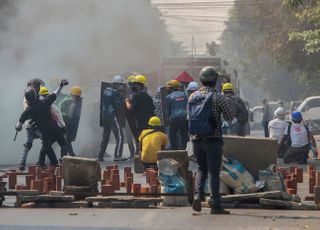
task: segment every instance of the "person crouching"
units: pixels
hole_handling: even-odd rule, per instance
[[[143,130],[139,137],[139,156],[143,164],[145,170],[148,168],[153,168],[157,170],[157,152],[165,149],[169,142],[168,136],[165,134],[161,125],[161,122],[159,118],[155,116],[154,116],[149,119],[148,124],[149,127],[147,129]]]

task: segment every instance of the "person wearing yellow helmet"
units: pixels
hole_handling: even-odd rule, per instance
[[[169,93],[166,97],[165,101],[166,107],[166,111],[169,122],[169,131],[170,149],[175,150],[185,150],[187,146],[188,138],[188,134],[187,111],[187,106],[188,98],[185,92],[180,90],[180,83],[176,80],[171,80],[166,83]]]
[[[134,121],[134,125],[129,127],[134,127],[133,134],[135,138],[136,142],[136,156],[138,153],[138,143],[139,143],[138,139],[142,131],[148,127],[148,122],[151,117],[154,116],[154,107],[153,102],[151,97],[148,93],[144,91],[144,87],[146,83],[145,77],[139,74],[130,85],[132,92],[129,98],[125,98],[125,103],[126,107]]]
[[[82,90],[80,86],[75,85],[71,87],[70,91],[70,95],[65,96],[58,104],[58,106],[61,111],[64,120],[66,124],[65,139],[66,139],[68,152],[71,156],[77,156],[74,152],[72,144],[76,139],[77,134],[81,115],[82,105]]]
[[[140,135],[139,138],[139,156],[142,162],[145,169],[145,170],[148,168],[152,168],[157,169],[157,152],[165,149],[169,142],[168,137],[164,132],[161,126],[161,122],[159,117],[154,116],[149,119],[148,124],[148,128],[143,130]]]
[[[246,135],[246,126],[249,121],[249,113],[244,103],[244,102],[239,96],[235,95],[233,85],[230,83],[225,83],[222,88],[222,91],[224,95],[226,100],[230,107],[233,114],[237,119],[237,122],[233,123],[233,125],[229,127],[228,128],[227,133],[231,135],[244,136]]]

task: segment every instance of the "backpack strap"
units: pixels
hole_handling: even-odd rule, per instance
[[[309,136],[310,132],[308,126],[304,124],[304,128],[305,127],[307,131],[307,135],[309,144],[310,144],[310,140]]]

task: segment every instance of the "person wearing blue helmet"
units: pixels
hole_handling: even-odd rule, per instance
[[[200,88],[198,83],[194,81],[193,81],[189,83],[187,89],[188,98],[189,97],[191,97],[189,96]]]
[[[286,142],[289,147],[288,150],[284,153],[283,158],[284,162],[287,163],[297,162],[299,164],[307,164],[308,155],[311,145],[315,152],[317,157],[318,155],[317,147],[316,142],[312,133],[311,133],[306,125],[302,123],[303,119],[301,112],[296,111],[291,114],[292,122],[288,126],[285,131],[284,135],[280,143],[279,150],[280,158],[281,154],[280,149],[282,149]]]

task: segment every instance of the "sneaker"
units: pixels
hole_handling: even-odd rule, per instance
[[[19,171],[24,171],[25,169],[25,165],[20,165],[19,167]]]
[[[230,211],[228,211],[222,208],[211,208],[211,210],[210,214],[225,215],[231,214],[230,213]]]
[[[192,209],[195,211],[200,212],[201,210],[201,199],[199,198],[195,198],[193,202]]]

